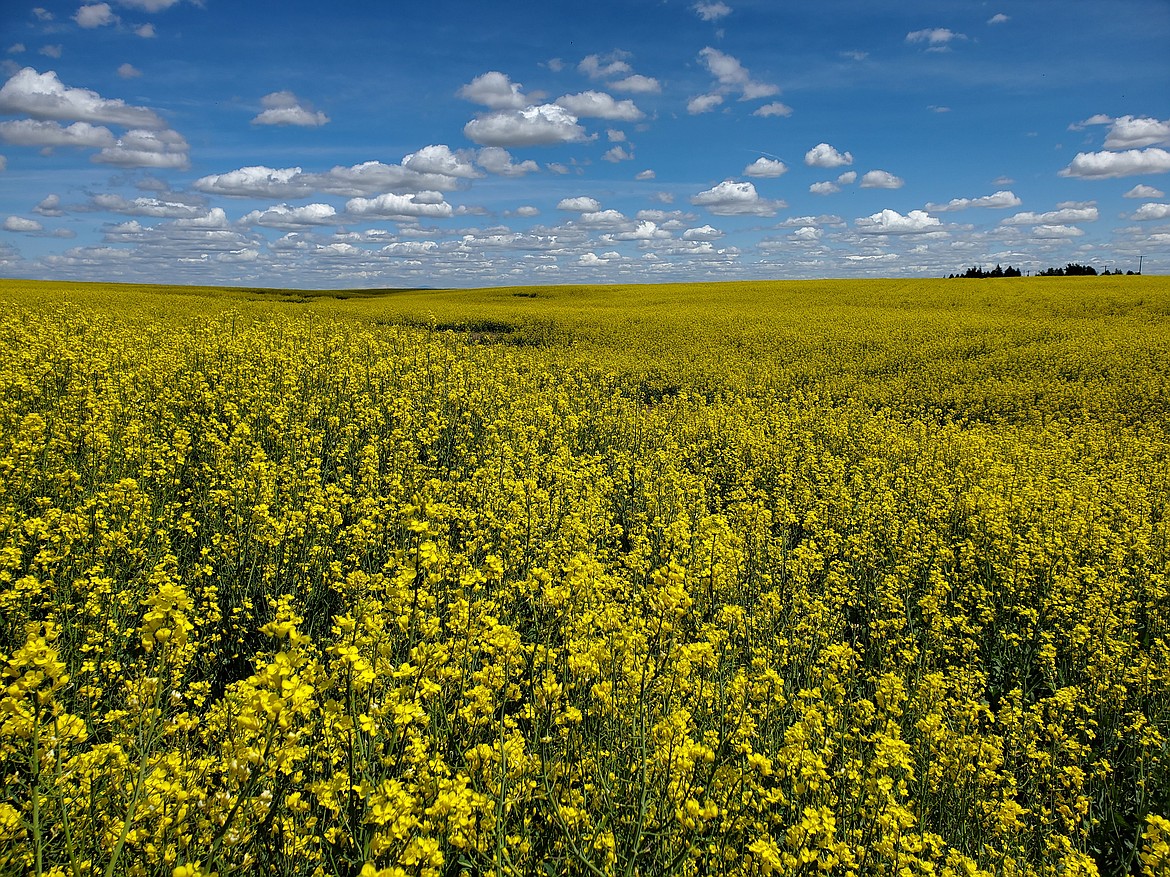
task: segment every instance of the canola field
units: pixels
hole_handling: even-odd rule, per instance
[[[1170,281],[1155,277],[1111,277],[324,293],[0,282],[0,875],[412,875],[793,875],[987,877],[1170,875]]]

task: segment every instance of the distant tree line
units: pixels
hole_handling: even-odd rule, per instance
[[[1048,268],[1042,271],[1038,272],[1036,276],[1098,276],[1118,276],[1124,273],[1120,269],[1110,272],[1107,268],[1101,272],[1089,265],[1083,265],[1076,263],[1068,263],[1064,268]],[[1021,277],[1023,272],[1009,265],[1006,269],[997,264],[994,269],[988,270],[981,267],[971,267],[961,274],[950,274],[947,278],[980,278]],[[1132,276],[1136,274],[1131,269],[1123,274]]]

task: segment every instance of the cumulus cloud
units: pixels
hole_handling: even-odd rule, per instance
[[[1085,178],[1112,178],[1153,173],[1164,173],[1170,171],[1170,151],[1152,147],[1144,149],[1132,149],[1121,152],[1108,152],[1078,153],[1066,168],[1059,172],[1059,176]]]
[[[848,171],[841,174],[837,177],[837,183],[843,185],[851,185],[856,181],[857,177],[856,171]]]
[[[1034,238],[1052,240],[1063,240],[1083,236],[1085,231],[1074,226],[1054,225],[1041,225],[1033,228],[1031,233]]]
[[[0,140],[10,144],[22,146],[100,148],[113,146],[116,141],[112,132],[104,126],[95,126],[85,122],[76,122],[67,126],[63,126],[56,122],[21,119],[0,122]]]
[[[601,210],[601,204],[594,198],[587,196],[576,196],[562,199],[557,205],[557,209],[567,211],[584,213],[595,212]]]
[[[556,105],[565,108],[578,117],[588,117],[624,121],[636,121],[642,119],[644,115],[631,100],[617,101],[607,93],[590,90],[576,94],[562,96],[555,101]]]
[[[744,101],[778,94],[780,90],[778,86],[754,80],[739,60],[712,47],[706,47],[699,52],[700,59],[725,91],[738,91]]]
[[[140,10],[145,12],[152,13],[166,10],[178,4],[182,0],[118,0],[120,5]]]
[[[91,29],[114,24],[119,20],[107,2],[80,6],[73,18],[82,29]]]
[[[717,21],[725,17],[731,13],[732,9],[720,0],[715,0],[715,2],[697,2],[692,7],[696,14],[704,21]]]
[[[1001,209],[1018,207],[1022,202],[1013,192],[1006,190],[1000,190],[991,195],[974,198],[956,198],[944,204],[938,204],[930,203],[926,205],[927,210],[938,212],[956,211],[971,208],[982,208]]]
[[[47,196],[34,208],[34,212],[40,215],[48,217],[59,217],[64,215],[64,211],[60,207],[61,201],[60,196],[54,193]]]
[[[988,20],[988,24],[992,25],[1006,23],[1009,19],[1008,15],[1001,13],[997,13]]]
[[[128,105],[120,99],[106,99],[91,90],[64,86],[53,70],[43,74],[27,66],[15,74],[0,89],[0,112],[26,115],[35,119],[89,122],[99,124],[114,124],[133,128],[154,129],[166,128],[166,124],[155,112],[147,108]]]
[[[455,153],[447,145],[429,145],[415,152],[405,155],[400,163],[402,167],[420,174],[435,175],[466,179],[473,179],[481,176],[467,157]]]
[[[533,160],[525,160],[516,164],[509,152],[502,147],[481,147],[476,156],[476,164],[490,173],[502,176],[522,176],[528,173],[539,171],[539,166]]]
[[[126,215],[174,219],[191,219],[204,214],[204,208],[199,205],[175,201],[166,201],[151,197],[141,197],[130,200],[113,193],[100,193],[93,197],[91,203],[93,208]]]
[[[1170,204],[1153,202],[1143,204],[1137,211],[1132,214],[1131,219],[1139,221],[1170,219]]]
[[[619,211],[612,209],[601,210],[581,213],[578,220],[581,225],[597,228],[611,228],[623,226],[628,223],[627,217]]]
[[[92,161],[128,168],[155,168],[186,169],[190,164],[188,155],[189,147],[184,138],[173,130],[154,131],[144,130],[131,130],[117,140],[115,144],[104,148],[94,157]]]
[[[128,63],[124,63],[118,67],[116,71],[120,78],[127,79],[136,78],[142,76],[141,71],[136,68],[132,65]]]
[[[790,116],[793,112],[792,108],[781,102],[773,102],[761,106],[754,111],[752,115],[763,117],[785,117]]]
[[[691,114],[701,114],[710,111],[723,102],[723,96],[717,93],[712,93],[695,96],[689,99],[687,105],[687,111]]]
[[[754,162],[748,165],[743,172],[746,176],[750,176],[760,178],[773,178],[778,177],[787,172],[788,168],[783,161],[761,157]]]
[[[822,142],[808,151],[804,158],[805,164],[812,167],[831,168],[850,165],[854,161],[851,153],[847,151],[842,153],[827,143]]]
[[[453,209],[438,192],[421,192],[412,194],[403,194],[387,193],[371,198],[353,198],[346,203],[346,212],[352,216],[366,218],[386,218],[390,219],[424,217],[433,218],[446,218],[453,215]]]
[[[1123,150],[1170,143],[1170,119],[1165,121],[1147,117],[1139,118],[1127,115],[1114,120],[1103,146],[1109,150]]]
[[[692,204],[706,208],[710,212],[717,215],[750,215],[773,216],[778,208],[784,206],[782,202],[765,199],[760,196],[752,183],[744,181],[725,180],[712,188],[699,193],[690,199]]]
[[[941,225],[941,221],[922,210],[912,210],[904,216],[896,211],[887,208],[870,216],[854,220],[854,224],[858,231],[865,234],[916,234],[938,229]]]
[[[827,195],[836,193],[840,191],[840,187],[836,183],[829,181],[822,181],[813,183],[809,187],[810,193],[820,195]]]
[[[617,163],[622,161],[633,160],[634,156],[631,152],[627,151],[623,146],[617,145],[606,151],[602,156],[603,160],[614,163]]]
[[[883,170],[872,170],[862,176],[860,184],[862,188],[896,189],[901,188],[904,184],[904,180],[890,173]]]
[[[578,65],[578,71],[592,79],[604,79],[631,74],[632,69],[625,59],[629,57],[627,53],[618,51],[605,56],[594,54],[587,55]]]
[[[1067,206],[1057,210],[1038,214],[1033,212],[1021,212],[1001,220],[1001,225],[1014,226],[1040,224],[1062,224],[1097,221],[1099,215],[1096,206]]]
[[[659,228],[653,220],[644,220],[637,222],[634,229],[603,235],[602,239],[608,243],[612,242],[647,241],[670,239],[672,235],[669,231]]]
[[[945,51],[952,41],[966,39],[965,35],[954,32],[947,28],[929,28],[907,33],[906,42],[911,43],[928,43],[928,50],[937,51]]]
[[[197,179],[193,185],[195,189],[211,194],[244,197],[286,198],[307,195],[313,190],[304,182],[301,167],[276,169],[265,166],[248,166],[222,174],[213,174]]]
[[[285,90],[268,94],[261,98],[261,104],[266,108],[251,120],[253,125],[280,126],[317,127],[325,125],[331,120],[324,112],[315,112],[301,102],[293,92]]]
[[[652,180],[656,178],[655,172],[651,169],[646,169],[635,175],[635,180],[644,181]]]
[[[490,71],[475,78],[469,83],[460,88],[456,95],[471,102],[480,104],[492,110],[520,110],[530,103],[523,93],[521,84],[512,82],[506,74],[498,71]]]
[[[1165,197],[1165,193],[1154,187],[1142,184],[1138,184],[1125,193],[1123,197],[1132,199],[1149,198],[1160,198]]]
[[[482,145],[508,147],[546,145],[576,142],[586,139],[586,132],[578,123],[577,117],[563,107],[553,104],[545,104],[521,109],[497,110],[472,120],[465,125],[464,134],[471,140]]]
[[[683,232],[682,239],[688,241],[711,241],[716,240],[724,236],[724,232],[709,225],[709,223],[699,227],[690,228]]]
[[[823,230],[814,226],[802,226],[793,230],[792,237],[797,240],[805,242],[814,242],[820,239],[823,235]]]
[[[661,92],[661,86],[658,79],[638,74],[634,74],[609,83],[609,87],[615,90],[629,93],[642,94],[655,94]]]
[[[153,38],[157,35],[153,24],[149,23],[145,23],[134,30],[136,35],[142,38]]]
[[[298,207],[291,207],[286,204],[278,204],[263,211],[255,210],[242,217],[240,223],[246,225],[256,225],[281,229],[293,229],[304,226],[325,225],[334,224],[337,220],[336,210],[330,205],[321,203],[314,203]]]
[[[27,233],[38,233],[44,230],[42,224],[36,221],[16,216],[8,216],[3,223],[4,230],[12,232]]]

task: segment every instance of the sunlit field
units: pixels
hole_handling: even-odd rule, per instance
[[[325,293],[0,282],[0,874],[113,875],[858,875],[977,877],[1170,874],[1170,281],[1152,276]]]

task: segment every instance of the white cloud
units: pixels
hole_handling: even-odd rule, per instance
[[[562,210],[576,212],[587,213],[599,211],[601,207],[600,202],[593,198],[588,196],[578,196],[562,199],[557,205],[557,209]]]
[[[732,9],[720,0],[715,0],[715,2],[698,2],[694,4],[692,8],[699,17],[705,21],[717,21],[731,13]]]
[[[180,0],[118,0],[120,5],[144,11],[150,13],[162,11],[170,8],[182,1]]]
[[[227,173],[209,175],[196,180],[193,185],[195,189],[211,194],[244,197],[286,198],[308,195],[312,190],[303,180],[301,167],[275,169],[264,166],[247,166]]]
[[[646,169],[635,175],[635,180],[642,181],[646,181],[655,179],[656,175],[654,171],[650,169]]]
[[[812,167],[831,168],[850,165],[853,161],[853,155],[848,151],[841,153],[829,144],[822,142],[808,151],[804,158],[805,164]]]
[[[35,220],[31,220],[16,216],[8,216],[3,223],[3,229],[7,231],[23,233],[37,233],[43,231],[43,225]]]
[[[401,166],[420,174],[437,175],[465,179],[473,179],[482,176],[476,170],[469,159],[453,152],[447,145],[427,145],[416,152],[405,155],[401,162]]]
[[[511,155],[502,147],[481,147],[476,156],[476,163],[490,173],[502,176],[522,176],[527,173],[539,171],[539,166],[533,160],[525,160],[515,164]]]
[[[1032,212],[1021,212],[1001,220],[1001,225],[1061,224],[1096,221],[1099,215],[1096,206],[1069,206],[1058,210],[1039,214]]]
[[[813,242],[819,240],[823,235],[823,230],[813,226],[803,226],[796,229],[792,232],[792,237],[798,240],[808,242]]]
[[[777,94],[780,90],[778,86],[753,80],[748,71],[739,60],[712,47],[706,47],[698,53],[702,61],[724,90],[731,91],[739,91],[743,100],[750,100]]]
[[[763,117],[789,117],[793,112],[792,108],[781,102],[773,102],[761,106],[754,111],[752,115]]]
[[[1142,184],[1138,184],[1124,194],[1125,198],[1137,199],[1144,198],[1148,199],[1165,197],[1165,193],[1154,187]]]
[[[669,231],[659,228],[656,223],[650,220],[642,220],[631,230],[604,235],[602,239],[608,243],[626,241],[646,241],[670,239],[671,235]]]
[[[687,104],[687,111],[691,114],[700,114],[710,111],[723,102],[723,97],[717,93],[710,93],[690,98]]]
[[[109,129],[103,126],[95,126],[85,122],[76,122],[68,126],[63,126],[56,122],[21,119],[9,121],[0,122],[0,140],[15,145],[24,146],[98,148],[109,147],[115,145],[115,137]]]
[[[708,224],[702,226],[688,229],[682,234],[682,239],[688,241],[711,241],[716,240],[724,236],[724,232]]]
[[[1001,13],[997,13],[990,18],[987,23],[993,25],[1005,23],[1011,19],[1005,14]]]
[[[810,193],[820,195],[827,195],[839,192],[840,188],[837,184],[830,181],[821,181],[811,184],[809,188]]]
[[[1130,218],[1139,221],[1170,219],[1170,204],[1150,202],[1142,205]]]
[[[492,110],[520,110],[530,103],[523,93],[521,84],[512,82],[506,74],[498,71],[490,71],[477,77],[459,89],[456,95],[469,101],[483,105]]]
[[[850,185],[857,181],[857,171],[848,171],[841,174],[837,177],[837,183],[841,185]]]
[[[39,50],[39,54],[55,59],[61,59],[63,52],[63,46],[60,44],[49,44],[42,46]]]
[[[859,232],[867,234],[915,234],[933,230],[941,227],[941,221],[920,210],[911,210],[906,216],[887,208],[876,214],[854,220],[854,224]]]
[[[1072,123],[1068,126],[1069,130],[1082,130],[1084,127],[1110,124],[1113,122],[1113,118],[1105,114],[1096,114],[1080,122]]]
[[[959,198],[953,199],[945,204],[938,204],[930,203],[926,205],[927,209],[936,212],[943,212],[956,211],[971,208],[1007,209],[1019,206],[1022,202],[1012,191],[1000,190],[991,195],[974,198]]]
[[[108,3],[102,3],[81,6],[73,18],[82,29],[91,29],[114,24],[119,20],[112,10]]]
[[[154,131],[144,130],[130,130],[113,145],[102,149],[92,161],[130,168],[144,167],[182,169],[189,167],[188,145],[184,138],[173,130]]]
[[[860,188],[898,189],[904,186],[904,180],[890,173],[883,170],[871,170],[863,175],[861,179]]]
[[[578,124],[577,117],[564,108],[553,103],[536,106],[529,106],[519,110],[497,110],[472,120],[465,125],[464,134],[471,140],[482,145],[506,147],[544,145],[577,142],[586,139],[585,130]]]
[[[1127,115],[1114,120],[1104,143],[1105,148],[1111,150],[1121,150],[1170,143],[1170,120],[1163,121],[1153,118],[1137,118]]]
[[[82,121],[93,123],[122,125],[128,127],[155,129],[166,128],[165,122],[150,109],[128,105],[123,101],[106,99],[91,90],[66,87],[53,71],[42,74],[27,66],[11,77],[0,90],[0,112],[27,115],[37,119]]]
[[[928,43],[930,49],[937,50],[945,49],[951,41],[966,39],[965,35],[954,32],[946,28],[929,28],[907,33],[906,42],[911,43]]]
[[[324,112],[315,112],[303,105],[293,92],[285,90],[271,93],[260,99],[265,109],[251,120],[254,125],[313,127],[323,126],[331,120]]]
[[[223,230],[228,229],[230,225],[224,210],[218,207],[214,207],[204,213],[188,218],[177,219],[172,224],[174,228],[183,229],[206,230]]]
[[[134,30],[136,35],[142,38],[152,38],[156,37],[156,32],[152,23],[145,23]]]
[[[1059,172],[1059,176],[1086,178],[1111,178],[1152,173],[1164,173],[1170,171],[1170,151],[1160,148],[1129,149],[1123,152],[1110,152],[1078,153],[1067,167]]]
[[[600,257],[592,252],[588,252],[581,255],[578,260],[579,264],[586,266],[603,266],[609,264],[610,259]]]
[[[40,215],[50,217],[59,217],[64,215],[64,211],[60,207],[61,201],[60,196],[54,193],[47,196],[34,208],[34,212]]]
[[[619,145],[613,147],[605,152],[602,157],[603,160],[614,163],[617,163],[622,161],[633,160],[634,154]]]
[[[609,87],[618,91],[639,94],[653,94],[661,92],[661,86],[658,79],[638,74],[634,74],[609,83]]]
[[[278,204],[263,211],[255,210],[242,217],[240,223],[246,225],[257,225],[281,229],[291,229],[306,226],[334,224],[337,220],[336,210],[330,205],[319,203],[314,203],[298,207],[291,207],[286,204]]]
[[[754,215],[769,216],[774,215],[778,207],[782,207],[784,203],[761,198],[752,183],[744,181],[725,180],[712,188],[699,193],[690,199],[692,204],[706,208],[710,212],[717,215]]]
[[[346,212],[353,216],[368,218],[392,218],[415,217],[446,218],[453,215],[453,209],[438,192],[422,192],[404,195],[392,193],[383,194],[371,199],[363,198],[353,198],[346,203]]]
[[[156,218],[188,219],[203,215],[203,208],[193,204],[163,200],[147,197],[140,197],[130,201],[115,193],[101,193],[93,196],[92,203],[96,209],[127,215],[144,216]]]
[[[119,77],[126,79],[136,78],[142,76],[141,71],[136,68],[132,65],[128,63],[124,63],[118,67],[116,71]]]
[[[761,157],[754,162],[750,164],[744,169],[743,173],[747,176],[762,178],[773,178],[778,177],[787,172],[788,168],[783,161]]]
[[[581,225],[599,228],[612,227],[619,227],[628,223],[627,217],[619,211],[611,209],[601,210],[581,213],[578,221]]]
[[[568,110],[578,117],[600,118],[609,120],[634,121],[642,119],[644,115],[631,100],[617,101],[607,93],[590,90],[576,94],[562,96],[556,100],[555,104]]]
[[[525,217],[533,217],[539,215],[540,211],[537,207],[530,205],[522,205],[513,211],[514,215]]]
[[[1054,225],[1041,225],[1033,228],[1031,233],[1034,238],[1042,239],[1055,240],[1069,239],[1085,235],[1084,231],[1074,226]]]
[[[625,76],[632,73],[632,69],[625,59],[629,53],[617,51],[604,56],[593,54],[586,56],[578,65],[578,71],[593,79],[611,78],[617,76]]]

